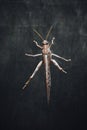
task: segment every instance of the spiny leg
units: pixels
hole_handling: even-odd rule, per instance
[[[38,42],[34,40],[33,42],[37,45],[36,46],[40,48],[41,50],[42,48],[43,47],[39,45]]]
[[[44,61],[40,61],[35,69],[33,73],[26,82],[22,89],[26,89],[24,88],[28,86],[26,85],[28,85],[30,81],[34,76],[41,66],[43,62]]]
[[[52,53],[52,56],[54,56],[63,60],[69,62],[67,61],[71,61],[71,59],[66,59],[56,54]]]
[[[42,56],[42,54],[37,54],[33,55],[31,54],[25,53],[26,56],[35,57]]]
[[[64,70],[63,70],[62,66],[61,68],[60,65],[53,59],[51,59],[52,63],[60,70],[65,73],[68,73]]]

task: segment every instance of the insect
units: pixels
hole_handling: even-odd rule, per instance
[[[65,73],[67,73],[56,61],[56,60],[52,58],[55,57],[56,57],[65,61],[71,61],[71,59],[66,59],[56,54],[52,53],[50,49],[51,49],[52,45],[54,44],[54,40],[55,38],[53,37],[51,42],[50,44],[47,40],[50,33],[52,29],[52,26],[51,26],[46,36],[46,37],[45,41],[41,34],[34,29],[34,31],[42,40],[42,46],[38,44],[38,42],[34,40],[33,42],[35,43],[37,47],[41,49],[42,53],[33,55],[31,54],[29,54],[25,53],[26,56],[33,57],[37,57],[42,56],[42,60],[39,62],[31,76],[30,76],[24,85],[23,88],[24,89],[28,86],[31,80],[39,69],[40,69],[41,65],[44,64],[46,80],[46,86],[47,100],[47,101],[49,105],[50,97],[51,82],[51,78],[50,65],[51,62],[61,71]]]

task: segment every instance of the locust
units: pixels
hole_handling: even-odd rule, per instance
[[[31,75],[25,83],[22,89],[25,89],[29,84],[31,80],[32,78],[33,80],[33,78],[42,65],[43,63],[44,65],[45,72],[46,86],[47,101],[48,105],[50,101],[50,97],[51,81],[51,75],[50,66],[51,62],[61,71],[66,74],[67,73],[59,64],[53,57],[59,58],[60,59],[66,61],[66,62],[71,61],[71,59],[67,59],[58,55],[59,54],[55,54],[51,52],[51,48],[54,43],[55,37],[52,38],[51,42],[50,42],[47,40],[52,29],[52,26],[51,26],[47,34],[45,40],[42,36],[37,30],[33,29],[34,32],[41,38],[42,42],[42,47],[39,43],[38,45],[38,42],[34,40],[33,42],[35,43],[37,47],[41,49],[41,53],[39,54],[32,55],[32,54],[25,53],[26,56],[31,57],[37,57],[42,56],[42,60],[38,63],[35,69]]]

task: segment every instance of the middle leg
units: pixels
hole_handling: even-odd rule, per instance
[[[26,56],[35,57],[42,56],[42,54],[37,54],[33,55],[31,54],[25,53]]]
[[[56,54],[52,53],[52,56],[54,56],[63,60],[69,62],[67,61],[71,61],[71,59],[66,59]]]

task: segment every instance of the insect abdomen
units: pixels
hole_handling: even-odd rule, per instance
[[[50,91],[51,83],[51,79],[50,66],[50,59],[48,55],[44,55],[44,61],[45,69],[46,81],[46,85],[47,99],[48,104],[49,103],[50,97]]]

